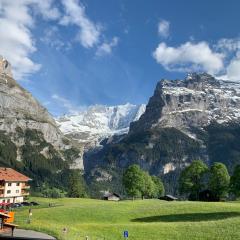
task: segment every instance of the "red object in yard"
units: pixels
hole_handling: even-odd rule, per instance
[[[1,205],[4,206],[10,206],[12,204],[10,203],[0,203],[0,207]]]

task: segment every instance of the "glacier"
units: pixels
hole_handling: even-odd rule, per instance
[[[138,120],[145,111],[146,105],[144,104],[136,105],[128,103],[127,104],[114,106],[96,105],[90,106],[86,109],[73,115],[66,115],[58,117],[55,119],[59,127],[63,134],[75,140],[79,143],[84,145],[88,147],[94,147],[99,145],[102,140],[111,136],[116,135],[120,135],[128,133],[129,129],[130,123]]]

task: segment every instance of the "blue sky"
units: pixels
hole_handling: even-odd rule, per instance
[[[67,113],[73,113],[93,104],[101,104],[112,105],[130,103],[137,104],[146,103],[153,93],[156,83],[162,78],[183,78],[187,72],[196,71],[204,71],[225,79],[235,81],[240,79],[240,31],[239,27],[240,17],[239,13],[240,2],[236,0],[207,1],[173,0],[151,0],[147,1],[141,0],[88,0],[44,0],[40,1],[34,0],[0,0],[0,53],[12,63],[15,77],[23,87],[27,89],[55,116]]]

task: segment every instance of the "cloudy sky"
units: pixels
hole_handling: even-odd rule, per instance
[[[187,72],[198,71],[203,71],[228,80],[240,80],[240,30],[239,26],[240,18],[239,12],[240,4],[238,0],[207,0],[198,1],[186,0],[113,0],[0,0],[0,53],[11,62],[14,72],[14,76],[23,87],[27,88],[54,116],[66,113],[73,113],[93,104],[104,104],[109,105],[124,104],[128,102],[135,104],[146,103],[153,92],[157,81],[163,78],[183,78]]]

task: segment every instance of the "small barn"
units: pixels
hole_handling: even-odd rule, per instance
[[[160,200],[171,201],[177,200],[179,199],[171,195],[166,195],[164,196],[163,196],[159,198]]]
[[[213,202],[217,202],[221,200],[213,194],[210,190],[203,190],[205,191],[201,191],[199,194],[199,201]]]
[[[120,195],[119,195],[115,193],[105,193],[103,197],[104,200],[113,201],[120,201],[121,199]]]

